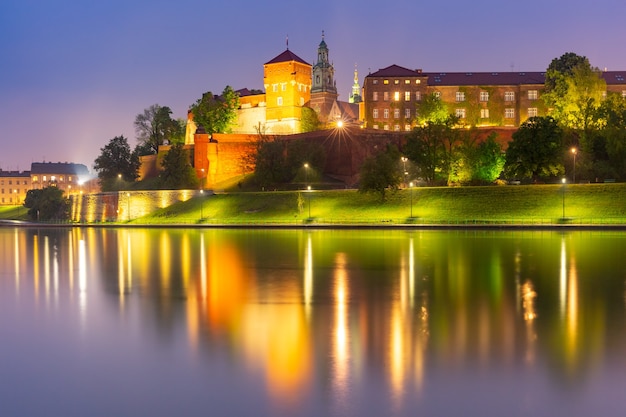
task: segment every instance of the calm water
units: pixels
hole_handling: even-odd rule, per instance
[[[4,416],[577,416],[622,416],[626,407],[626,232],[558,232],[250,231],[175,229],[0,229],[0,414]]]

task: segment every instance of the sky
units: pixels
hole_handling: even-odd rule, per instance
[[[357,64],[361,85],[366,74],[394,64],[427,72],[544,71],[552,60],[569,51],[588,57],[594,67],[626,71],[626,25],[622,24],[626,11],[625,0],[535,0],[517,1],[497,0],[397,1],[345,0],[226,0],[110,0],[94,2],[85,0],[3,0],[0,4],[0,170],[29,170],[32,162],[71,162],[84,164],[93,172],[93,162],[112,137],[123,135],[133,148],[137,143],[133,122],[137,114],[154,104],[171,107],[174,118],[185,118],[188,108],[207,91],[219,93],[226,87],[263,89],[263,65],[285,50],[287,37],[290,50],[312,65],[324,30],[341,100],[347,100],[351,90],[354,68]]]

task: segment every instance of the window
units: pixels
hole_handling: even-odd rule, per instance
[[[421,101],[421,92],[417,91],[415,94],[415,100],[417,101]]]
[[[379,126],[376,124],[372,127],[377,130],[378,128],[379,130]]]
[[[514,101],[515,99],[515,93],[513,92],[507,91],[509,92],[505,92],[504,99],[505,101],[510,102]]]
[[[481,109],[480,112],[480,118],[483,119],[488,119],[489,117],[489,109]]]
[[[282,106],[283,104],[283,99],[282,97],[278,97],[277,100],[277,104],[278,106]]]
[[[388,79],[384,79],[386,80],[383,80],[383,84],[388,85],[389,84],[389,80]]]
[[[457,117],[461,119],[464,119],[466,115],[466,109],[462,108],[457,108],[455,111],[456,118]]]
[[[626,98],[626,90],[622,90],[621,94],[622,96],[622,98]]]
[[[396,91],[395,93],[394,91],[394,101],[399,101],[400,99],[400,93]]]
[[[435,93],[434,91],[434,96],[438,99],[442,98],[441,97],[441,92],[437,91]]]
[[[398,124],[394,125],[394,131],[400,131],[400,125],[396,125]]]
[[[506,108],[505,111],[505,118],[510,119],[511,119],[515,117],[515,113],[513,108]]]
[[[378,109],[373,109],[373,118],[378,118],[379,116],[379,114]]]
[[[421,82],[421,80],[417,79],[415,80],[415,84],[420,84]]]
[[[388,131],[389,129],[389,125],[385,124],[383,127],[384,130]]]
[[[457,91],[456,94],[456,100],[457,102],[461,102],[465,101],[465,93],[463,92]]]
[[[399,119],[400,117],[400,110],[401,109],[398,108],[394,109],[394,117],[395,119]]]
[[[394,84],[397,84],[395,85],[399,84],[399,80],[395,79],[397,80],[394,80]]]
[[[384,101],[388,101],[389,99],[389,92],[385,91],[383,94],[383,99]]]
[[[405,111],[405,118],[410,118],[411,116],[411,110],[410,108],[406,108]]]
[[[376,79],[372,80],[372,83],[376,85],[377,83],[378,85],[378,81],[379,80]]]
[[[304,106],[305,102],[304,98],[302,97],[300,97],[300,106]]]
[[[405,91],[404,96],[404,100],[406,101],[410,101],[411,99],[411,92],[409,91]]]
[[[605,91],[603,91],[602,95],[602,99],[606,99],[607,95],[607,92]]]
[[[528,93],[528,99],[531,100],[536,100],[538,97],[538,91],[536,90],[529,90]]]
[[[277,92],[278,90],[278,84],[272,84],[272,92]]]
[[[405,79],[404,82],[406,84],[410,84],[410,80],[409,79]]]
[[[8,184],[11,185],[12,185],[12,180],[8,180]]]
[[[390,118],[389,117],[389,109],[384,109],[383,116],[386,119]]]
[[[479,97],[480,102],[487,102],[489,99],[489,93],[485,91],[481,91]]]
[[[285,83],[281,83],[281,91],[286,91],[287,87],[287,84]]]
[[[410,124],[406,124],[405,127],[405,131],[409,131],[411,130],[411,126]]]
[[[372,96],[373,101],[378,101],[378,92],[374,91],[376,92],[373,92],[373,98]]]
[[[536,108],[528,108],[528,117],[534,117],[538,116],[538,109]]]

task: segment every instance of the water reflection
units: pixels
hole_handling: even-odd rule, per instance
[[[103,337],[116,337],[117,320],[131,318],[163,339],[178,343],[182,332],[187,354],[200,363],[226,357],[233,365],[229,372],[262,381],[255,388],[265,391],[271,413],[288,415],[304,408],[311,416],[319,412],[312,397],[326,405],[325,415],[376,415],[392,409],[400,416],[419,410],[451,410],[437,400],[447,383],[480,379],[489,386],[507,385],[512,391],[520,387],[513,381],[521,375],[555,390],[592,384],[588,377],[615,366],[624,371],[621,355],[625,346],[624,307],[624,235],[619,233],[573,233],[565,235],[549,232],[492,233],[482,232],[322,231],[247,231],[172,229],[0,229],[3,262],[0,267],[0,289],[12,288],[15,299],[33,299],[33,309],[41,304],[61,311],[75,302],[85,335],[105,322]],[[487,408],[490,395],[468,383],[459,401],[475,401]],[[594,405],[605,398],[584,389],[583,401]],[[558,409],[563,399],[555,395],[551,408]],[[531,402],[531,411],[541,404]],[[626,376],[616,381],[626,384]]]

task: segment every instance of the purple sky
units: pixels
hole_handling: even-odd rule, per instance
[[[124,134],[135,147],[134,117],[154,103],[172,108],[174,117],[183,118],[189,106],[208,90],[219,94],[225,86],[263,89],[263,64],[282,52],[288,35],[290,50],[313,65],[323,29],[334,65],[340,98],[346,101],[351,88],[354,65],[358,65],[361,83],[366,73],[394,64],[426,71],[543,71],[552,59],[570,51],[588,57],[592,65],[613,70],[626,70],[624,43],[626,39],[626,2],[622,0],[598,0],[594,2],[578,0],[529,0],[518,2],[497,0],[450,1],[284,0],[265,2],[254,0],[111,0],[96,2],[81,0],[3,0],[0,6],[0,168],[7,170],[29,170],[31,161],[74,162],[86,164],[90,170],[101,149],[112,137]]]

